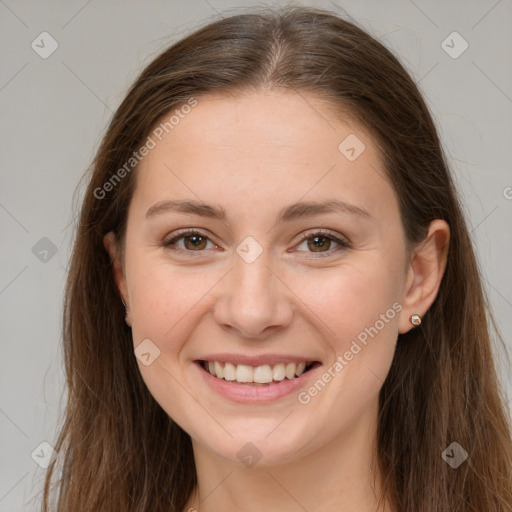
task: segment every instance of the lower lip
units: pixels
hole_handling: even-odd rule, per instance
[[[308,371],[300,376],[293,379],[287,379],[264,386],[257,386],[249,384],[242,384],[224,380],[213,376],[203,368],[200,362],[196,361],[195,363],[202,377],[210,388],[226,398],[239,403],[248,403],[269,402],[274,401],[296,392],[305,385],[306,382],[311,376],[321,365],[315,366]]]

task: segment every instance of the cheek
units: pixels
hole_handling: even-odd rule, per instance
[[[398,333],[399,314],[402,308],[399,299],[399,279],[394,270],[390,271],[389,266],[374,260],[371,265],[355,266],[334,269],[318,279],[304,278],[296,288],[301,290],[300,296],[314,314],[311,318],[317,318],[316,324],[330,347],[331,359],[326,368],[337,377],[332,379],[334,388],[349,390],[358,389],[358,397],[363,392],[370,394],[375,393],[385,379],[392,361]]]
[[[190,387],[186,380],[185,368],[182,364],[183,350],[198,324],[198,317],[204,312],[201,300],[218,280],[213,273],[186,270],[156,261],[131,267],[131,303],[133,344],[135,349],[144,340],[150,340],[158,349],[157,356],[148,366],[137,360],[141,375],[152,396],[169,415],[186,431],[193,431],[197,427],[196,422],[208,422],[209,419],[199,401],[191,394],[183,390]]]
[[[295,281],[296,290],[300,290],[299,296],[324,324],[326,329],[331,332],[329,338],[334,337],[335,343],[342,348],[344,340],[354,337],[366,328],[373,325],[391,308],[385,320],[385,326],[397,324],[397,316],[391,306],[400,298],[397,274],[393,271],[390,271],[389,267],[379,262],[374,258],[371,264],[348,265],[326,270],[313,277],[309,275],[305,275]]]
[[[131,311],[133,319],[133,331],[135,343],[138,339],[151,338],[157,339],[162,351],[169,351],[180,348],[169,342],[177,337],[175,333],[180,331],[201,307],[201,300],[218,280],[217,272],[208,272],[197,270],[186,269],[156,261],[149,261],[144,265],[134,265],[130,274],[132,290],[131,297]]]

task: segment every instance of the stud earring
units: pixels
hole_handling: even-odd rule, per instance
[[[410,320],[409,318],[411,324],[415,326],[419,326],[421,324],[422,320],[420,315],[418,314],[413,314],[412,316],[411,314]]]

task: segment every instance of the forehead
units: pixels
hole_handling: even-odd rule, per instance
[[[220,94],[197,98],[197,105],[173,119],[175,123],[164,125],[171,115],[163,116],[156,128],[160,125],[159,136],[151,135],[156,145],[142,161],[138,169],[134,203],[141,206],[171,198],[192,198],[225,205],[244,205],[260,212],[271,207],[296,202],[301,199],[312,200],[339,198],[363,206],[377,216],[381,213],[379,203],[382,199],[394,201],[394,192],[386,178],[375,143],[366,131],[349,117],[341,115],[327,102],[312,95],[288,90],[278,91],[273,90],[234,95]]]

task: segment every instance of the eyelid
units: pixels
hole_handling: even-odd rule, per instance
[[[307,230],[302,233],[298,241],[295,246],[299,245],[306,240],[314,236],[322,236],[330,239],[336,243],[339,247],[323,252],[311,252],[307,254],[319,256],[309,256],[306,258],[316,258],[327,257],[339,251],[349,249],[353,247],[352,243],[343,235],[327,229],[321,228]],[[170,238],[166,237],[162,243],[163,247],[176,252],[185,253],[188,255],[193,255],[196,253],[207,252],[204,250],[194,251],[179,248],[175,249],[170,249],[170,246],[182,238],[196,234],[205,238],[217,247],[219,246],[211,239],[210,235],[197,228],[184,228],[173,233]]]
[[[302,241],[314,235],[326,236],[347,245],[351,245],[351,242],[343,235],[334,231],[328,229],[322,228],[315,229],[311,229],[304,232],[299,236],[301,236],[300,241]]]
[[[315,259],[332,256],[334,254],[352,248],[353,244],[345,236],[333,231],[326,229],[321,228],[317,229],[312,229],[302,233],[300,239],[296,245],[299,245],[308,239],[314,236],[319,236],[328,238],[334,241],[339,246],[324,252],[307,252],[306,259]]]
[[[217,247],[219,246],[210,238],[212,238],[209,234],[204,232],[198,228],[186,228],[173,232],[171,236],[167,237],[163,240],[162,245],[167,249],[182,253],[200,253],[206,251],[192,251],[179,248],[175,249],[170,249],[170,245],[175,243],[182,238],[196,234],[201,236],[205,238],[210,242]]]

